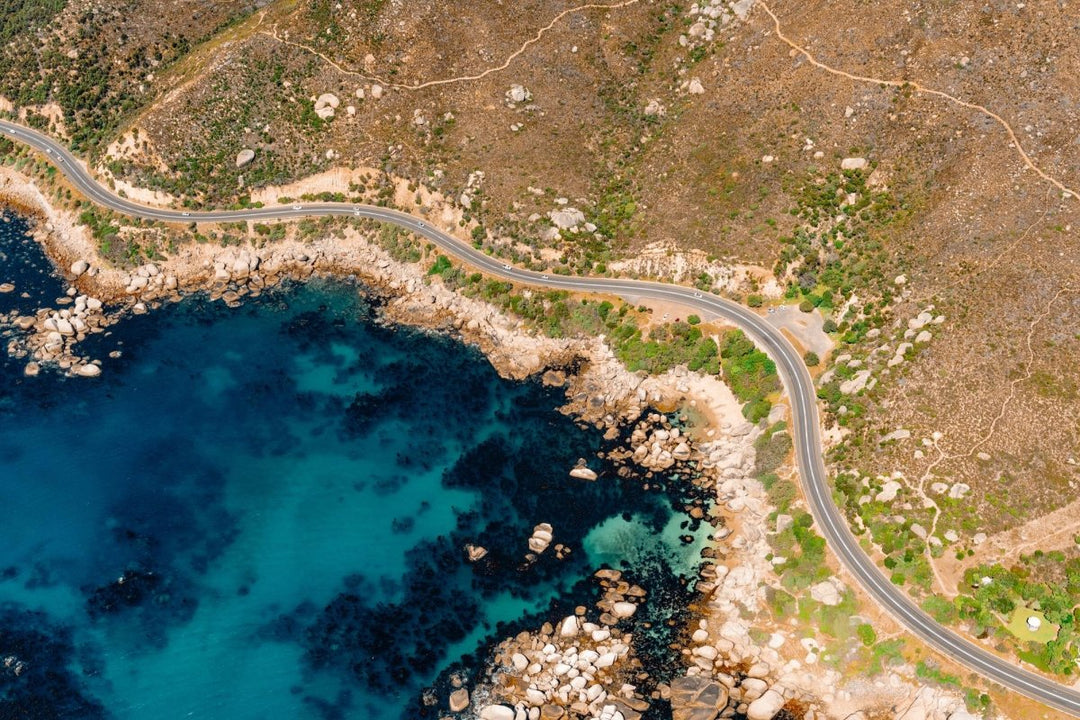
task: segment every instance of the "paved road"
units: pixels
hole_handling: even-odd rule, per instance
[[[329,203],[309,203],[234,211],[186,212],[148,207],[120,198],[98,184],[68,150],[47,136],[0,119],[0,133],[43,151],[81,192],[98,204],[132,216],[172,222],[288,219],[315,216],[354,216],[392,223],[427,238],[449,254],[494,276],[551,288],[678,302],[701,313],[714,313],[741,327],[775,362],[791,399],[797,460],[805,494],[818,527],[837,556],[870,595],[912,633],[962,665],[998,684],[1080,718],[1080,692],[1021,668],[985,650],[935,622],[880,572],[873,561],[862,551],[831,496],[822,455],[815,390],[811,378],[799,354],[785,338],[761,316],[738,304],[687,288],[650,282],[541,274],[512,267],[482,253],[412,215],[376,206]]]

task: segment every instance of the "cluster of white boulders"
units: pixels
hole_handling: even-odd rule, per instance
[[[231,306],[237,306],[241,297],[248,295],[256,297],[265,289],[276,285],[286,278],[307,278],[314,272],[316,263],[320,257],[320,252],[285,248],[261,256],[247,248],[231,248],[213,258],[213,274],[209,289],[211,299],[220,299]]]
[[[126,293],[130,295],[140,295],[157,296],[177,289],[178,283],[176,276],[163,274],[154,263],[148,263],[136,268],[123,278]]]
[[[633,462],[650,470],[666,470],[677,463],[690,460],[693,454],[692,448],[687,438],[683,436],[679,428],[673,426],[667,417],[658,413],[649,413],[644,420],[638,422],[631,434],[630,442]]]
[[[713,41],[716,30],[730,23],[733,18],[725,0],[707,0],[707,1],[691,5],[689,13],[693,21],[686,33],[680,36],[679,40],[680,46],[693,48]]]
[[[0,324],[15,327],[28,333],[11,339],[7,348],[9,355],[20,358],[29,357],[24,373],[28,376],[36,376],[40,371],[41,363],[54,363],[71,374],[86,377],[97,377],[101,371],[99,362],[78,356],[74,351],[74,346],[91,334],[101,332],[111,323],[103,311],[102,300],[79,293],[73,285],[68,289],[64,297],[56,299],[60,309],[48,308],[39,309],[34,315],[21,315],[15,312],[0,317]],[[81,275],[86,269],[83,265],[79,265]]]
[[[738,486],[724,486],[723,480],[741,480],[752,477],[755,457],[752,445],[755,437],[761,432],[756,426],[748,422],[733,423],[723,422],[713,439],[699,444],[697,449],[703,457],[701,467],[708,470],[713,470],[720,481],[720,489],[723,499],[733,499],[737,494],[741,497],[745,495]],[[741,503],[729,508],[736,512],[741,508]]]
[[[552,545],[554,528],[548,523],[540,523],[534,527],[533,532],[528,541],[529,552],[526,556],[527,561],[534,561]],[[560,543],[556,543],[553,548],[556,555],[557,559],[562,560],[571,553],[571,548]]]
[[[182,289],[176,276],[162,272],[153,262],[138,267],[122,278],[125,293],[143,301],[166,296],[176,298],[180,289],[190,290],[197,289],[207,290],[212,300],[220,300],[235,307],[243,296],[258,296],[265,289],[275,285],[285,278],[306,278],[314,272],[319,253],[286,248],[273,251],[261,256],[248,247],[227,248],[205,264],[205,277],[195,277]],[[137,304],[134,309],[138,313],[140,309]]]
[[[547,623],[538,634],[524,632],[500,645],[496,653],[497,672],[494,684],[478,714],[482,720],[557,720],[561,718],[589,718],[593,720],[638,720],[649,704],[636,693],[637,688],[625,680],[641,666],[632,654],[632,636],[615,628],[619,621],[635,614],[638,600],[645,596],[645,591],[622,580],[620,571],[602,570],[596,574],[606,587],[605,596],[596,606],[602,611],[598,623],[587,620],[584,606],[555,624]]]
[[[742,635],[742,628],[725,628],[717,638],[711,636],[703,619],[692,635],[690,645],[683,651],[691,665],[686,678],[672,682],[669,688],[660,688],[661,696],[671,700],[676,720],[710,720],[744,715],[748,720],[772,720],[789,702],[799,702],[804,711],[801,716],[810,720],[825,717],[808,708],[814,701],[797,690],[768,680],[775,673],[773,665],[781,660],[773,647],[765,648],[772,652],[743,655],[739,649],[747,649],[747,644],[724,637],[725,632],[735,635]],[[772,664],[764,658],[765,653],[770,656]]]

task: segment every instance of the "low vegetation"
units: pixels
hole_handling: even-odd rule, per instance
[[[586,337],[604,334],[617,357],[631,370],[659,374],[683,364],[693,371],[722,376],[744,406],[744,416],[756,423],[769,415],[773,398],[782,389],[775,365],[762,351],[758,350],[741,330],[711,331],[696,315],[681,321],[648,326],[648,309],[604,300],[576,299],[566,291],[529,289],[520,291],[511,282],[488,278],[479,273],[467,273],[444,256],[437,255],[428,274],[439,275],[444,283],[468,296],[483,299],[527,321],[550,337]]]
[[[1080,612],[1075,599],[1080,596],[1080,556],[1073,552],[1071,557],[1060,551],[1045,553],[1038,551],[1031,555],[1023,556],[1018,564],[1008,568],[998,565],[983,565],[967,570],[961,589],[964,593],[957,598],[948,615],[970,624],[974,634],[992,636],[1003,646],[1013,648],[1022,659],[1045,671],[1066,676],[1075,676],[1080,653]],[[1041,633],[1014,633],[1008,626],[1018,618],[1024,622],[1031,615],[1042,620]]]

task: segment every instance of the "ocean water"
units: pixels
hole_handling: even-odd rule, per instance
[[[25,379],[21,361],[0,358],[0,719],[70,718],[253,720],[257,718],[418,718],[445,715],[446,682],[451,671],[474,681],[494,643],[596,600],[591,574],[601,566],[620,567],[651,594],[639,615],[642,657],[657,678],[678,669],[666,643],[687,602],[708,529],[677,511],[692,493],[685,478],[620,479],[596,457],[607,446],[596,431],[582,429],[556,411],[561,396],[536,384],[503,381],[478,352],[450,339],[375,323],[376,302],[357,283],[318,281],[265,295],[234,310],[198,297],[121,323],[85,344],[94,357],[105,358],[101,379],[68,379],[53,371]],[[52,305],[65,287],[17,220],[0,223],[0,282],[15,282],[17,292],[0,295],[0,313]],[[552,550],[527,563],[527,538],[541,521],[573,552],[559,561]],[[583,457],[602,477],[588,484],[566,474]],[[479,563],[466,562],[466,543],[482,544],[490,553]],[[436,706],[422,703],[424,689],[433,688]]]

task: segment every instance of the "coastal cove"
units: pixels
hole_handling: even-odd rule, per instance
[[[484,670],[493,646],[508,637],[594,604],[601,592],[591,574],[606,562],[649,591],[638,613],[622,625],[665,648],[673,629],[660,622],[685,606],[711,526],[681,513],[694,490],[686,477],[658,472],[646,483],[597,459],[619,442],[556,411],[566,401],[561,390],[501,379],[481,353],[446,336],[379,323],[378,298],[354,281],[320,279],[267,292],[232,308],[197,295],[122,322],[84,340],[85,351],[103,360],[100,379],[70,378],[46,367],[38,377],[24,377],[24,361],[0,359],[0,522],[8,539],[0,550],[0,624],[11,665],[0,674],[0,702],[28,717],[383,718],[439,716],[445,712],[448,668],[471,680]],[[66,287],[19,219],[0,225],[0,251],[11,292],[0,294],[0,311],[27,313],[56,303]],[[541,522],[553,526],[551,547],[529,559],[529,539]],[[680,661],[657,653],[643,658],[649,671],[678,673]],[[581,458],[601,476],[595,483],[569,477]],[[488,555],[471,564],[464,548],[482,545]],[[424,704],[423,689],[435,686],[435,705]]]

